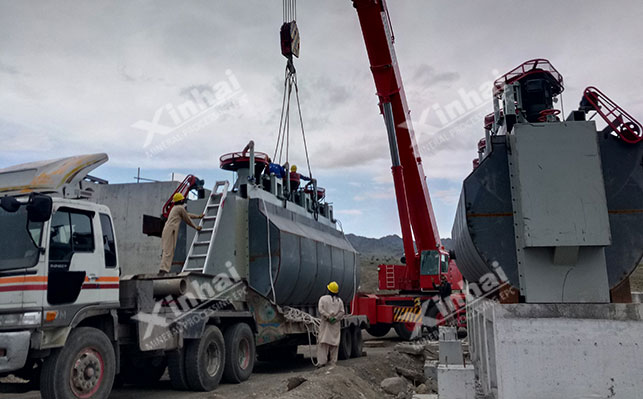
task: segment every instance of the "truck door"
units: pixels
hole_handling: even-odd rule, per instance
[[[47,293],[47,302],[51,305],[78,304],[112,301],[118,301],[118,273],[115,263],[115,246],[113,259],[106,263],[105,246],[103,239],[103,229],[96,213],[92,211],[80,209],[61,207],[52,216],[50,231],[49,260],[49,281]],[[102,291],[103,288],[110,291],[107,298]],[[108,238],[113,235],[110,222],[110,230],[107,234]],[[107,263],[115,265],[107,267]]]

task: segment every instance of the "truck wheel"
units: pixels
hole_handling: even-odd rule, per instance
[[[226,330],[224,335],[225,347],[225,359],[224,378],[227,382],[234,383],[239,383],[248,379],[253,371],[256,353],[255,346],[255,337],[249,325],[245,323],[239,323],[230,327]]]
[[[420,324],[410,323],[395,323],[394,328],[396,333],[402,340],[406,341],[410,341],[414,338],[420,336],[415,332],[420,328]]]
[[[190,389],[187,382],[187,378],[185,368],[185,354],[184,349],[171,351],[167,353],[168,372],[173,389],[178,390],[185,391]]]
[[[357,358],[362,356],[363,346],[363,341],[362,330],[358,326],[354,326],[350,328],[352,336],[352,340],[351,357],[353,358]]]
[[[191,390],[198,391],[212,391],[218,386],[222,376],[225,364],[225,344],[223,335],[218,327],[214,326],[208,326],[200,339],[186,341],[185,348],[185,370],[188,384]]]
[[[341,337],[339,346],[338,351],[338,357],[341,361],[350,358],[352,349],[352,335],[349,328],[343,328],[341,331]]]
[[[100,330],[89,327],[80,327],[71,332],[64,347],[52,351],[51,355],[45,359],[42,370],[40,390],[43,399],[84,399],[88,398],[97,399],[107,399],[111,391],[115,373],[115,354],[112,344],[106,335]]]
[[[391,324],[385,324],[379,323],[381,324],[375,324],[366,329],[367,332],[374,337],[383,337],[388,334],[391,328]]]

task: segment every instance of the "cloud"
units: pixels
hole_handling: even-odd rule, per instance
[[[285,60],[280,53],[278,33],[282,7],[263,0],[236,2],[210,2],[188,1],[183,8],[168,0],[149,2],[87,2],[34,0],[27,2],[4,2],[0,16],[0,35],[3,39],[0,66],[0,140],[0,162],[7,164],[89,152],[107,151],[111,160],[104,168],[142,168],[158,171],[160,179],[176,168],[179,153],[181,171],[197,170],[218,173],[218,155],[241,149],[252,138],[258,151],[274,152],[281,106]],[[433,105],[439,105],[446,115],[448,105],[459,98],[458,89],[477,90],[481,83],[495,79],[494,69],[506,71],[535,56],[548,56],[567,81],[566,104],[577,103],[583,87],[594,83],[633,115],[643,114],[636,85],[631,84],[643,60],[639,42],[640,0],[622,0],[617,8],[610,2],[594,2],[591,7],[579,7],[580,2],[545,1],[515,3],[509,0],[470,2],[410,0],[388,4],[396,38],[396,50],[426,176],[458,184],[470,171],[478,139],[483,136],[482,118],[473,114],[445,129]],[[360,175],[362,188],[336,194],[332,200],[349,208],[356,193],[360,201],[393,197],[387,137],[358,19],[349,2],[301,2],[298,17],[302,38],[302,56],[295,60],[311,164],[315,175],[343,173],[339,178],[353,182]],[[233,70],[249,103],[235,108],[233,102],[220,109],[220,117],[150,158],[143,147],[147,133],[130,127],[138,120],[150,120],[159,106],[183,104],[192,89],[205,89],[207,82],[227,81],[226,70]],[[350,219],[356,221],[346,231],[370,228],[379,235],[397,229],[397,224],[376,215],[389,214],[394,202],[381,200],[390,208],[376,208]],[[290,160],[303,167],[305,159],[296,111],[292,112]],[[435,211],[439,218],[454,209],[452,193],[432,193],[441,209]],[[510,32],[530,32],[509,52],[496,40]],[[605,14],[619,19],[619,29],[605,27]],[[487,23],[497,17],[497,10],[505,10],[504,24]],[[446,216],[439,220],[443,231],[450,231],[450,222]],[[590,39],[592,48],[569,44]],[[336,183],[330,179],[325,185],[330,189]],[[601,48],[601,57],[596,58],[595,48]],[[563,36],[565,41],[547,40]]]
[[[454,189],[449,189],[447,190],[435,190],[433,193],[433,197],[441,201],[446,204],[450,205],[454,205],[458,203],[459,198],[460,194],[460,190]]]
[[[393,187],[389,188],[384,188],[376,189],[368,191],[365,191],[353,197],[353,201],[367,201],[381,199],[395,199],[395,193]]]
[[[363,213],[364,212],[360,209],[341,209],[339,210],[335,210],[334,213],[341,215],[357,216],[361,216]]]
[[[437,84],[446,84],[454,82],[460,79],[460,74],[457,72],[438,72],[435,67],[425,64],[420,64],[415,70],[412,76],[414,83],[422,86],[423,87],[431,87]]]
[[[0,72],[12,75],[18,75],[19,73],[18,69],[10,65],[5,64],[1,62],[0,63]]]

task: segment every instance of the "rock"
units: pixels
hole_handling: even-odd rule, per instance
[[[430,392],[438,392],[438,388],[437,379],[428,378],[425,383]]]
[[[416,387],[415,392],[417,394],[426,394],[430,393],[430,391],[426,384],[420,384],[420,385]]]
[[[380,385],[382,389],[387,393],[393,395],[397,395],[403,393],[407,391],[408,385],[405,379],[401,377],[392,377],[386,379],[382,381]]]
[[[296,388],[302,384],[307,381],[307,379],[303,377],[299,376],[294,376],[296,377],[292,377],[287,380],[287,391],[290,391]]]
[[[395,348],[398,352],[405,353],[413,355],[422,355],[424,350],[424,346],[418,344],[400,343],[395,346]]]
[[[411,393],[405,392],[401,392],[394,398],[399,399],[411,399]]]
[[[424,370],[413,369],[405,367],[397,366],[396,365],[395,369],[398,374],[405,377],[414,382],[418,382],[422,383],[427,379],[423,371]]]
[[[435,343],[431,343],[424,346],[424,355],[425,359],[430,360],[437,360],[439,357],[439,347],[437,342]]]

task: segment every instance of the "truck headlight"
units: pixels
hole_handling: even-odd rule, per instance
[[[33,326],[37,326],[41,324],[42,313],[39,311],[33,311],[29,312],[8,314],[0,314],[0,327],[14,327]]]

